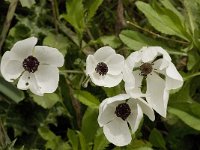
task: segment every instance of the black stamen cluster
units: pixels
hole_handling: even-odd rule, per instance
[[[23,65],[24,69],[30,73],[34,73],[38,68],[39,64],[40,64],[36,57],[30,56],[28,56],[25,60],[24,58]]]
[[[107,66],[104,62],[99,62],[101,63],[98,63],[95,69],[96,72],[100,74],[98,75],[102,75],[102,76],[106,75],[108,71],[108,67]]]
[[[116,108],[115,112],[116,116],[122,118],[123,120],[127,120],[125,119],[131,114],[131,110],[128,104],[126,103],[122,103],[120,104],[116,107]]]
[[[153,68],[151,63],[144,63],[140,66],[141,74],[142,76],[146,76],[152,72]]]

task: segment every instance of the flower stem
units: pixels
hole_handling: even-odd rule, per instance
[[[76,74],[84,74],[84,72],[80,70],[60,70],[61,75],[62,74],[67,74],[65,73],[69,74],[67,73]]]
[[[131,25],[139,29],[144,31],[157,37],[168,41],[172,41],[178,43],[186,45],[190,44],[189,43],[185,41],[178,40],[165,37],[153,32],[141,27],[141,26],[138,25],[133,22],[127,21],[126,22],[126,23]]]
[[[184,77],[184,81],[185,81],[194,77],[199,76],[200,76],[200,72],[197,72],[191,75],[187,75],[189,76]]]
[[[10,3],[7,13],[6,19],[3,26],[2,32],[0,36],[0,53],[2,48],[2,47],[6,38],[6,36],[9,30],[12,20],[14,16],[15,12],[18,2],[18,0],[12,0]]]

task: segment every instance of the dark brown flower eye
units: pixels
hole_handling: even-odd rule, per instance
[[[141,74],[142,76],[146,76],[152,72],[153,68],[151,63],[144,63],[140,66]]]
[[[123,103],[119,104],[116,108],[115,112],[116,116],[122,118],[123,120],[127,120],[125,119],[130,115],[131,111],[130,107],[129,106],[127,103]]]
[[[96,72],[100,74],[98,75],[102,75],[102,76],[106,75],[108,71],[108,67],[107,66],[104,62],[99,62],[101,63],[98,63],[95,69]]]
[[[34,73],[38,68],[39,64],[39,62],[36,57],[30,56],[28,56],[25,60],[24,58],[23,65],[24,69],[30,73]]]

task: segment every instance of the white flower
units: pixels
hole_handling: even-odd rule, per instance
[[[139,95],[143,94],[144,90],[143,92],[141,91],[143,81],[145,80],[147,89],[146,90],[146,99],[147,101],[154,110],[158,112],[161,116],[166,117],[166,113],[168,100],[169,96],[169,90],[172,89],[176,89],[181,87],[183,83],[183,79],[171,61],[171,59],[169,55],[163,48],[159,47],[144,47],[139,51],[134,52],[127,58],[126,62],[129,67],[132,71],[132,75],[133,75],[135,79],[135,83],[134,85],[129,82],[130,81],[125,81],[125,86],[126,92],[132,96],[132,97],[136,97]]]
[[[33,37],[27,39],[16,42],[10,51],[6,51],[2,58],[1,63],[1,73],[4,78],[9,82],[13,82],[15,79],[19,78],[19,80],[17,86],[20,89],[25,90],[30,89],[30,91],[37,95],[41,95],[41,96],[45,93],[51,93],[55,91],[58,85],[59,77],[59,71],[57,67],[59,67],[63,66],[64,62],[64,58],[63,56],[57,49],[45,46],[35,46],[37,42],[37,38]]]
[[[107,99],[106,99],[100,104],[99,111],[98,122],[101,128],[102,127],[103,127],[103,131],[108,141],[118,146],[123,146],[128,145],[131,141],[131,133],[129,127],[130,127],[133,133],[137,130],[141,120],[143,116],[143,112],[153,121],[155,118],[153,109],[147,104],[147,102],[140,98],[135,99],[131,98],[130,97],[129,95],[125,94],[121,94]]]
[[[99,86],[109,87],[113,87],[119,84],[121,81],[123,77],[122,72],[124,65],[124,57],[118,54],[116,54],[115,50],[108,46],[106,46],[97,50],[94,54],[95,55],[90,55],[87,57],[86,64],[86,74],[89,75],[93,83]]]

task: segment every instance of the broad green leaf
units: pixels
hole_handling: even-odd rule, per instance
[[[166,149],[165,145],[166,145],[165,141],[161,133],[155,128],[151,131],[151,133],[149,137],[149,141],[151,142],[153,146],[158,147],[156,148]]]
[[[100,103],[98,99],[90,93],[86,91],[80,90],[76,90],[74,94],[75,97],[82,103],[89,107],[94,108],[98,108],[98,107]]]
[[[78,136],[74,130],[70,129],[68,129],[67,135],[70,143],[71,143],[73,150],[80,150],[78,149],[79,145],[79,141]]]
[[[100,5],[102,4],[103,0],[86,0],[85,2],[85,6],[87,10],[87,21],[91,21],[90,20],[95,14]]]
[[[67,14],[63,14],[62,13],[61,18],[63,18],[73,26],[78,33],[82,34],[83,31],[85,27],[84,14],[84,10],[82,2],[82,0],[67,0],[66,2]]]
[[[181,55],[186,55],[186,53],[179,51],[177,51],[166,46],[167,45],[155,39],[151,38],[148,37],[136,31],[128,30],[123,30],[119,35],[120,38],[125,45],[126,45],[130,48],[134,50],[140,50],[142,47],[147,46],[160,46],[167,50],[170,54]]]
[[[11,99],[15,102],[18,103],[24,99],[24,92],[22,90],[18,90],[14,85],[6,81],[0,76],[0,92],[6,96]]]
[[[98,115],[98,111],[97,109],[93,109],[88,107],[84,114],[82,121],[82,124],[81,131],[84,136],[86,141],[87,141],[87,143],[93,142],[94,138],[94,137],[99,126],[97,122]]]
[[[187,66],[188,70],[190,70],[196,65],[198,65],[196,64],[200,62],[199,60],[199,56],[198,52],[193,49],[194,50],[190,50],[188,53],[188,59]]]
[[[51,93],[49,94],[44,94],[44,96],[32,95],[34,102],[36,102],[38,105],[43,106],[41,107],[48,109],[46,108],[51,108],[54,104],[58,102],[60,98],[59,97],[56,93]]]
[[[103,87],[103,89],[106,93],[107,97],[111,97],[116,95],[121,94],[122,90],[122,89],[120,85],[116,86],[111,88]]]
[[[195,30],[199,28],[200,26],[199,16],[200,14],[200,1],[198,0],[183,0],[183,2],[186,12],[186,20],[189,25],[189,26],[191,30],[192,34],[194,34]]]
[[[56,48],[65,56],[65,55],[67,52],[67,50],[70,46],[68,38],[60,34],[56,34],[50,33],[46,36],[48,37],[45,37],[43,41],[43,45],[44,45]]]
[[[112,35],[108,36],[103,36],[98,39],[102,44],[103,42],[103,45],[108,45],[112,47],[113,48],[117,48],[122,44],[118,37],[114,36],[115,35]]]
[[[190,114],[188,114],[188,113],[181,110],[175,108],[169,107],[168,110],[168,112],[176,116],[186,124],[192,128],[200,131],[200,118],[195,117]]]
[[[132,139],[131,143],[127,146],[127,150],[154,150],[150,147],[152,147],[152,144],[148,141],[133,139]]]
[[[30,8],[36,3],[35,0],[20,0],[22,7],[25,7]]]
[[[154,28],[162,33],[169,35],[175,35],[186,40],[188,40],[187,36],[184,34],[186,34],[182,26],[183,24],[177,15],[175,14],[171,11],[167,9],[159,7],[154,7],[154,8],[149,4],[139,1],[138,2],[137,0],[136,5],[140,11],[142,11],[145,15],[150,23]]]
[[[109,143],[104,134],[102,130],[102,128],[99,128],[97,131],[97,132],[94,139],[94,146],[93,150],[104,150],[109,144]]]

